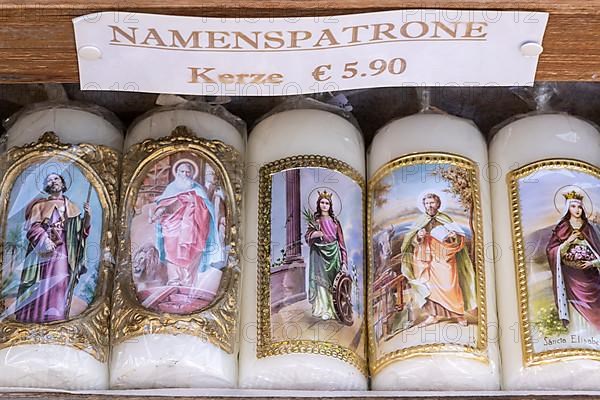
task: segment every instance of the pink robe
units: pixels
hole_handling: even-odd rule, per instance
[[[162,200],[158,202],[158,207],[166,207],[174,211],[163,214],[160,220],[164,245],[165,257],[168,262],[181,267],[192,269],[196,269],[205,248],[210,227],[210,213],[203,199],[195,191],[191,190]],[[195,271],[189,271],[191,276]]]

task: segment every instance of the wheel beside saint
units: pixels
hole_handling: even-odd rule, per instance
[[[339,321],[346,325],[351,326],[353,323],[353,310],[351,297],[352,285],[352,280],[349,275],[342,272],[339,272],[333,283],[333,293],[334,307]]]

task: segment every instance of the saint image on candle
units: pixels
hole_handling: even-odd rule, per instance
[[[5,309],[3,316],[13,315],[16,321],[30,323],[42,323],[66,320],[81,313],[93,300],[98,274],[98,257],[95,244],[99,243],[101,223],[92,224],[92,216],[98,214],[101,220],[102,210],[95,190],[76,166],[53,161],[46,164],[40,164],[26,169],[13,187],[6,226],[6,242],[3,261],[3,294]],[[38,194],[30,186],[36,187],[37,182]]]
[[[565,203],[563,215],[553,231],[546,249],[555,287],[555,298],[558,315],[564,326],[568,327],[573,311],[581,315],[591,326],[600,332],[600,242],[598,234],[587,218],[584,192],[574,190],[562,193]]]
[[[136,285],[138,298],[145,307],[158,311],[183,314],[197,311],[209,305],[216,296],[227,257],[224,242],[226,223],[225,198],[220,181],[216,176],[214,168],[205,160],[192,153],[183,152],[163,158],[151,164],[140,187],[136,204],[137,214],[132,221],[132,264],[134,281]],[[139,248],[135,248],[135,243],[143,243]]]
[[[566,168],[551,168],[537,172],[532,176],[526,175],[517,180],[520,209],[519,215],[525,247],[524,262],[529,307],[528,312],[532,327],[533,343],[534,352],[573,348],[600,349],[594,342],[572,341],[573,337],[588,337],[600,333],[600,236],[600,217],[593,206],[600,203],[600,177],[579,170]],[[568,340],[554,340],[562,337]]]
[[[371,224],[372,228],[373,276],[371,304],[374,317],[374,330],[380,355],[403,348],[429,343],[473,345],[476,339],[477,315],[477,294],[475,289],[473,192],[470,171],[455,165],[441,163],[432,165],[418,164],[401,167],[391,171],[373,184]],[[451,337],[444,334],[447,324],[455,324],[457,334]],[[415,335],[415,329],[426,328],[430,335]]]
[[[439,211],[442,204],[439,196],[434,193],[426,193],[421,199],[425,212],[418,217],[404,237],[401,250],[403,255],[401,269],[410,282],[414,282],[424,286],[421,309],[426,318],[419,324],[428,325],[445,320],[467,325],[465,311],[474,308],[475,293],[471,288],[468,280],[473,280],[474,272],[472,262],[465,246],[466,242],[464,232],[452,219],[449,215]]]
[[[305,167],[285,170],[272,174],[271,211],[270,297],[271,319],[271,337],[274,342],[290,340],[308,340],[317,342],[334,341],[338,345],[350,349],[363,357],[365,337],[363,310],[363,262],[362,189],[354,180],[336,171],[320,168]]]
[[[332,194],[324,190],[318,193],[315,211],[312,217],[308,211],[305,215],[308,219],[305,240],[310,246],[309,269],[309,288],[308,299],[312,306],[312,315],[325,320],[332,319],[343,319],[335,309],[333,295],[334,280],[340,271],[347,273],[347,254],[342,227],[335,215],[334,206],[332,202]]]

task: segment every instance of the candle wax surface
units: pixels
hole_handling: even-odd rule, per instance
[[[145,334],[119,344],[113,348],[111,364],[111,388],[205,387],[218,388],[230,388],[236,386],[237,376],[237,351],[229,354],[201,337],[187,335],[161,334]],[[219,117],[205,112],[192,110],[176,110],[158,111],[137,122],[128,132],[125,142],[125,152],[133,145],[149,139],[167,138],[177,126],[186,126],[197,136],[209,140],[220,140],[244,154],[244,138],[235,127]]]
[[[248,176],[246,188],[246,253],[244,258],[243,277],[242,330],[240,354],[240,388],[327,390],[367,390],[367,378],[353,365],[333,357],[303,353],[287,354],[257,358],[257,273],[256,250],[258,219],[258,174],[261,167],[270,162],[298,155],[316,155],[332,157],[348,164],[363,177],[365,172],[364,146],[361,134],[352,124],[337,115],[321,110],[295,109],[272,115],[260,122],[251,133],[248,145]],[[343,210],[340,219],[348,218],[347,211]],[[280,207],[278,203],[272,207]]]
[[[74,390],[81,389],[108,389],[108,365],[99,361],[88,353],[70,346],[54,345],[28,345],[10,347],[0,350],[0,386],[15,386],[66,389]],[[108,146],[120,152],[122,148],[123,134],[109,122],[96,114],[78,109],[60,108],[52,108],[30,113],[19,119],[7,132],[7,148],[24,145],[38,141],[42,134],[48,131],[54,132],[62,143],[85,143]]]
[[[402,157],[424,153],[443,153],[461,156],[475,162],[480,176],[487,166],[487,150],[484,138],[471,121],[448,115],[421,113],[393,121],[380,129],[374,138],[368,153],[368,175],[370,180],[376,172],[390,161]],[[499,386],[499,356],[496,342],[490,340],[487,344],[487,361],[483,362],[464,353],[442,354],[431,353],[395,361],[385,365],[372,376],[372,389],[377,390],[497,390]],[[414,166],[408,166],[406,170],[398,169],[392,180],[392,185],[402,185],[400,191],[414,190],[421,191],[425,187],[430,191],[438,191],[441,196],[445,190],[437,187],[441,179],[426,174],[433,170],[425,168],[417,180],[411,180],[410,175],[414,175]],[[486,256],[485,269],[488,335],[496,335],[496,314],[493,263]],[[484,244],[492,241],[491,222],[490,191],[487,179],[483,178],[479,181],[481,201]],[[406,338],[414,347],[425,343],[426,335],[436,334],[435,343],[454,343],[450,339],[444,342],[436,332],[447,332],[440,329],[433,331],[441,324],[433,324],[420,328],[421,334],[417,331],[410,338],[411,327]],[[398,333],[379,343],[377,359],[400,348],[393,347],[394,339],[402,339],[397,346],[403,345],[403,349],[410,349],[405,343],[409,343]],[[395,209],[404,209],[406,204],[394,203]],[[461,330],[462,334],[473,326],[470,321],[468,326]],[[398,201],[395,197],[390,197],[387,202]],[[395,175],[406,173],[404,178]],[[417,200],[407,206],[412,207]],[[451,325],[445,325],[449,330]],[[392,187],[392,193],[396,193]]]
[[[512,250],[513,246],[509,197],[506,175],[513,170],[534,162],[551,159],[568,159],[579,160],[593,165],[597,168],[600,164],[600,134],[593,126],[581,119],[564,114],[543,114],[523,117],[512,122],[498,131],[492,140],[489,151],[490,162],[497,167],[500,174],[492,183],[494,230],[494,237],[496,244],[496,268],[498,296],[498,311],[502,333],[501,338],[503,381],[503,388],[509,390],[533,389],[552,390],[599,390],[600,384],[596,376],[600,368],[600,362],[588,359],[566,360],[534,366],[526,367],[523,362],[522,338],[519,329],[520,323],[515,271],[515,261]],[[540,207],[549,208],[549,223],[556,224],[561,215],[556,211],[552,199],[546,197],[544,174],[533,175],[533,192],[528,199],[522,198],[523,211],[530,200],[540,200]],[[566,178],[566,184],[573,184],[575,176]],[[545,215],[539,210],[534,212],[535,215]],[[600,204],[594,204],[596,209]],[[530,316],[535,319],[536,314]]]

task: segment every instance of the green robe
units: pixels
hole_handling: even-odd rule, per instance
[[[310,264],[309,273],[309,301],[312,303],[317,295],[317,286],[321,286],[325,288],[331,293],[333,281],[341,269],[341,261],[340,248],[338,242],[332,242],[330,243],[313,243],[310,250],[310,256],[309,260]]]
[[[308,299],[313,307],[313,315],[320,317],[325,313],[331,318],[339,318],[335,310],[333,298],[333,284],[336,277],[345,262],[347,257],[342,229],[338,220],[332,219],[335,226],[335,237],[332,241],[324,243],[317,240],[312,240],[311,236],[315,229],[309,226],[305,236],[306,242],[310,245],[309,266],[309,282]]]

